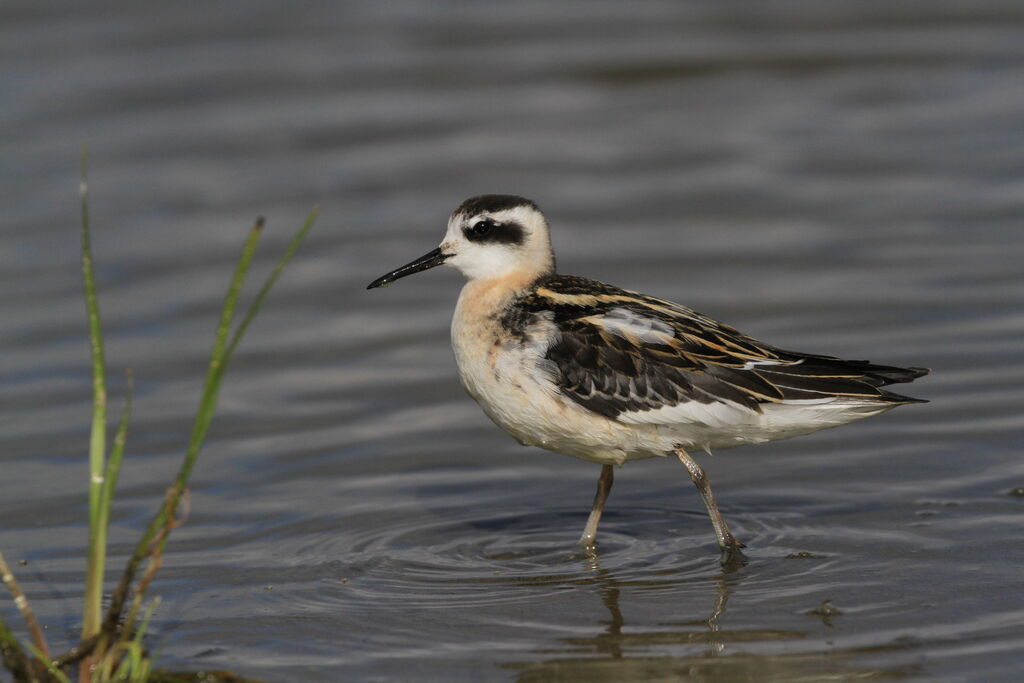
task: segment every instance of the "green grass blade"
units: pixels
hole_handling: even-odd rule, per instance
[[[128,426],[132,411],[134,386],[132,369],[127,369],[126,374],[126,393],[125,402],[122,413],[111,449],[107,459],[103,485],[101,492],[101,512],[104,518],[102,527],[105,532],[120,471],[128,430]]]
[[[69,678],[51,661],[47,655],[31,643],[26,644],[36,657],[44,666],[47,672],[56,680],[60,683],[71,683]]]
[[[183,463],[163,503],[138,542],[112,598],[105,622],[105,627],[115,628],[124,606],[132,582],[142,562],[153,551],[151,547],[158,534],[172,518],[183,493],[209,426],[216,404],[220,383],[226,364],[225,352],[228,341],[228,335],[243,282],[248,271],[262,231],[263,221],[261,217],[251,230],[240,257],[224,300],[199,407],[193,426]]]
[[[315,223],[319,213],[319,207],[314,207],[300,228],[290,241],[281,257],[257,294],[235,332],[228,347],[226,355],[229,360],[241,340],[249,325],[260,309],[267,295],[276,282],[285,267],[293,257]]]
[[[201,447],[215,410],[222,377],[229,364],[234,352],[252,321],[258,313],[266,297],[287,264],[292,258],[313,226],[319,213],[319,208],[315,207],[292,238],[282,255],[253,300],[231,338],[230,342],[222,351],[219,371],[212,383],[208,382],[207,389],[204,393],[196,425],[200,424],[200,416],[204,420],[201,430],[194,429],[186,457],[190,472]],[[155,553],[161,554],[167,542],[166,535],[159,543]],[[223,329],[223,325],[218,331],[218,340]],[[262,227],[262,218],[257,224]],[[185,487],[185,481],[180,486]]]
[[[126,652],[113,678],[115,680],[135,680],[146,681],[150,665],[146,650],[142,642],[148,628],[149,623],[156,609],[160,603],[160,597],[155,597],[145,611],[139,626],[130,639],[123,640],[118,644]]]
[[[159,521],[152,528],[153,535],[173,513],[190,476],[213,416],[219,394],[220,384],[229,359],[225,352],[228,345],[228,336],[242,286],[251,264],[263,228],[263,219],[259,218],[250,233],[230,284],[225,298],[198,410],[194,422],[184,460],[172,488],[172,493],[167,503],[157,517]]]
[[[19,642],[4,621],[0,617],[0,663],[12,674],[14,681],[29,681],[40,680],[38,663],[27,655]],[[37,644],[41,645],[42,649],[31,643],[25,643],[36,654],[40,661],[49,662],[45,640],[23,594],[17,586],[13,575],[0,553],[0,572],[2,581],[10,588],[16,605],[22,613]]]
[[[95,547],[106,549],[109,523],[114,496],[121,466],[131,412],[134,387],[132,373],[130,368],[127,372],[126,394],[124,406],[117,430],[109,453],[107,457],[106,467],[98,505],[99,513],[95,533]],[[102,590],[102,572],[101,570],[99,583]],[[97,609],[97,616],[102,613]]]
[[[261,216],[257,221],[252,230],[246,244],[225,298],[220,323],[218,327],[198,411],[193,426],[185,458],[175,484],[183,489],[187,482],[212,419],[219,395],[220,384],[230,358],[228,343],[228,336],[243,282],[248,271],[263,227],[263,220]]]
[[[0,660],[8,671],[18,680],[28,679],[32,675],[29,660],[17,639],[0,616]]]
[[[150,604],[147,608],[142,619],[139,627],[136,631],[133,637],[133,642],[136,644],[141,646],[143,637],[147,631],[149,623],[153,615],[160,604],[161,600],[158,596],[152,600]]]
[[[104,479],[106,439],[106,410],[107,398],[105,380],[105,365],[98,299],[95,286],[89,216],[87,168],[88,162],[86,149],[83,145],[81,160],[80,192],[81,202],[82,256],[82,269],[89,326],[93,374],[93,411],[89,455],[89,492],[90,526],[88,558],[82,634],[83,640],[97,633],[100,627],[102,590],[106,551],[106,545],[100,541],[106,535],[100,531],[100,503]]]
[[[263,225],[263,218],[258,219],[246,243],[225,297],[202,395],[184,459],[176,480],[168,492],[164,503],[152,520],[137,545],[114,592],[103,627],[114,629],[122,613],[131,585],[142,562],[148,557],[158,557],[162,552],[167,540],[174,513],[184,492],[216,409],[222,379],[235,350],[273,285],[312,227],[318,215],[318,209],[314,208],[290,242],[281,258],[261,288],[229,342],[228,335],[243,282],[250,266]]]
[[[100,510],[109,520],[114,497],[114,493],[118,486],[118,476],[121,472],[121,462],[124,457],[125,449],[125,442],[128,438],[128,422],[131,418],[131,400],[136,388],[130,367],[125,373],[125,406],[121,413],[121,420],[118,424],[118,430],[114,435],[114,443],[111,447],[111,452],[106,459],[106,472],[103,476],[103,487],[100,496]]]

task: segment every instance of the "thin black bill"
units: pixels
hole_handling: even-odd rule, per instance
[[[406,276],[432,268],[440,265],[452,255],[450,254],[443,254],[440,248],[436,248],[430,252],[399,268],[386,274],[370,283],[366,289],[370,289],[387,286],[396,280]]]

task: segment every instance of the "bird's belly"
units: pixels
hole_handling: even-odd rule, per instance
[[[534,446],[604,464],[620,464],[628,459],[639,456],[634,430],[625,429],[610,420],[586,411],[568,399],[551,392],[544,382],[525,375],[478,373],[471,370],[460,373],[465,388],[489,418],[523,445]]]

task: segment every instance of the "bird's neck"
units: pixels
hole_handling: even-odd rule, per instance
[[[517,271],[497,277],[491,278],[477,278],[467,281],[462,290],[457,307],[456,315],[468,319],[489,318],[504,310],[511,301],[529,291],[533,285],[544,273]]]

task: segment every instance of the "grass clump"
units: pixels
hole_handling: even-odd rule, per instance
[[[179,471],[134,549],[104,613],[102,602],[110,514],[127,436],[131,412],[132,380],[129,372],[125,402],[112,443],[107,447],[107,397],[102,329],[94,277],[89,214],[86,154],[83,148],[80,190],[81,197],[82,269],[90,336],[93,382],[92,424],[89,449],[89,533],[81,641],[68,652],[53,658],[42,630],[10,567],[0,552],[0,576],[27,626],[31,642],[21,643],[0,617],[0,660],[17,682],[71,683],[71,671],[77,668],[78,683],[185,681],[243,681],[228,672],[178,673],[155,671],[143,641],[147,625],[159,600],[147,601],[147,591],[161,563],[164,549],[172,530],[182,523],[180,509],[187,492],[188,483],[216,409],[221,383],[235,350],[277,279],[313,226],[319,210],[314,209],[299,228],[232,333],[239,296],[262,233],[263,219],[257,219],[248,235],[225,295],[199,404]]]

